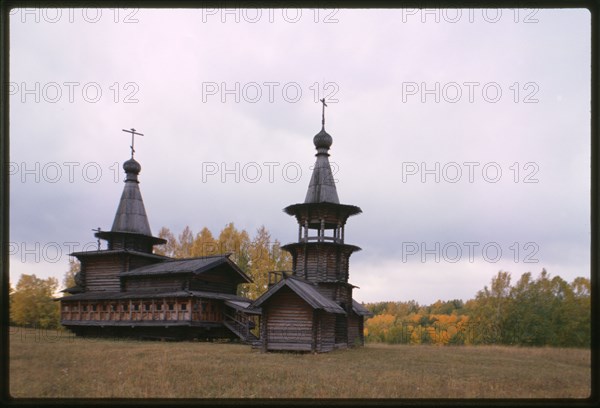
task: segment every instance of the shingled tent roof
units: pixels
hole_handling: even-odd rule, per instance
[[[114,232],[127,232],[148,235],[152,235],[139,186],[137,176],[141,170],[139,163],[132,158],[124,163],[123,167],[126,173],[125,185],[115,217],[111,230]]]
[[[116,233],[135,234],[139,236],[148,237],[155,244],[165,244],[166,240],[152,236],[152,234],[141,193],[139,186],[138,176],[141,170],[141,166],[135,159],[131,158],[123,163],[123,168],[126,174],[125,184],[114,219],[111,231],[102,231],[95,234],[98,238],[108,239]]]
[[[339,200],[333,176],[328,158],[329,156],[328,151],[332,143],[332,137],[325,131],[324,125],[320,132],[313,137],[313,142],[317,150],[316,161],[305,199],[305,203],[319,203],[326,202],[339,204]]]
[[[267,300],[274,294],[284,287],[288,287],[290,289],[300,297],[314,309],[321,309],[331,313],[345,314],[345,311],[335,302],[320,294],[314,285],[294,277],[289,277],[284,279],[283,279],[273,286],[265,293],[257,299],[254,302],[251,306],[253,308],[257,308]]]
[[[186,259],[178,259],[168,260],[155,264],[144,266],[120,273],[120,277],[174,274],[191,273],[196,274],[200,274],[213,269],[221,265],[225,265],[238,274],[244,282],[251,283],[252,279],[241,270],[234,262],[229,259],[230,253],[226,254]]]

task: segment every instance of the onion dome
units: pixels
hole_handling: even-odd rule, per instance
[[[323,127],[320,132],[315,135],[313,139],[313,142],[318,151],[320,149],[325,149],[325,151],[329,150],[332,144],[333,140],[331,136],[325,131],[324,127]]]
[[[123,163],[123,168],[126,174],[126,178],[125,181],[133,181],[138,182],[138,178],[137,177],[141,171],[141,165],[135,159],[131,158]]]

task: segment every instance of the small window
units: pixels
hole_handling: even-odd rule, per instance
[[[135,311],[139,311],[139,304],[134,304],[133,306],[133,310]]]
[[[92,306],[92,311],[95,312],[97,311],[97,305],[95,304],[93,305]]]
[[[102,307],[102,311],[106,312],[108,309],[106,304],[105,303]]]
[[[151,304],[148,304],[148,303],[144,305],[144,310],[146,311],[150,311],[151,307]]]
[[[168,309],[169,311],[173,311],[174,309],[174,305],[173,303],[169,303],[168,305]]]
[[[116,306],[113,304],[111,304],[110,307],[110,311],[114,312],[116,310]]]
[[[156,310],[159,311],[163,310],[162,309],[162,305],[163,304],[159,303],[154,306],[156,306]]]
[[[181,304],[181,310],[183,311],[187,310],[187,304],[183,303],[185,304]]]
[[[83,305],[83,311],[86,312],[88,311],[88,306],[87,305]]]

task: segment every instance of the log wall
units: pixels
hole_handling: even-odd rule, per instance
[[[216,274],[212,274],[206,273],[207,274],[202,274],[190,280],[190,290],[208,291],[213,292],[235,294],[237,290],[237,282],[234,282],[226,276],[220,276]]]
[[[135,236],[131,236],[124,234],[114,234],[110,240],[108,246],[109,249],[124,249],[140,251],[141,252],[152,253],[153,247],[150,241]]]
[[[310,351],[312,347],[313,331],[313,311],[311,307],[292,291],[288,288],[284,287],[270,298],[263,306],[263,332],[261,336],[263,340],[263,344],[267,350],[297,350]]]
[[[315,282],[329,280],[335,280],[347,282],[349,277],[349,258],[352,252],[350,250],[340,246],[336,246],[315,244],[308,244],[297,248],[292,254],[293,267],[299,277]]]
[[[181,275],[175,275],[171,276],[151,276],[129,277],[124,277],[123,279],[125,291],[135,291],[139,290],[148,291],[162,291],[171,290],[175,291],[184,289],[185,283],[185,276]]]
[[[327,352],[333,350],[335,345],[335,335],[334,331],[335,325],[335,315],[330,313],[319,311],[319,321],[317,335],[317,352]]]
[[[363,345],[362,340],[362,331],[360,323],[363,319],[363,317],[359,316],[352,312],[348,318],[348,342],[349,346],[359,345]]]
[[[113,255],[91,256],[81,258],[81,268],[85,281],[85,291],[118,291],[122,289],[121,282],[119,275],[121,272],[156,263],[157,260],[149,258],[127,254],[117,254]]]
[[[124,269],[124,260],[123,256],[117,255],[112,256],[92,257],[82,259],[82,271],[85,278],[85,291],[120,291],[120,284],[119,273]]]

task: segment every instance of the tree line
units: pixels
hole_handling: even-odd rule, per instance
[[[364,305],[376,315],[365,322],[365,334],[367,342],[382,342],[392,344],[438,344],[442,345],[477,344],[495,344],[532,346],[590,347],[591,304],[590,299],[590,280],[579,276],[569,283],[558,276],[552,277],[544,268],[537,278],[533,278],[530,272],[524,273],[515,284],[511,286],[511,273],[500,270],[488,286],[477,292],[476,297],[465,302],[458,299],[447,301],[439,301],[427,306],[420,306],[416,301],[400,302],[378,302]]]

